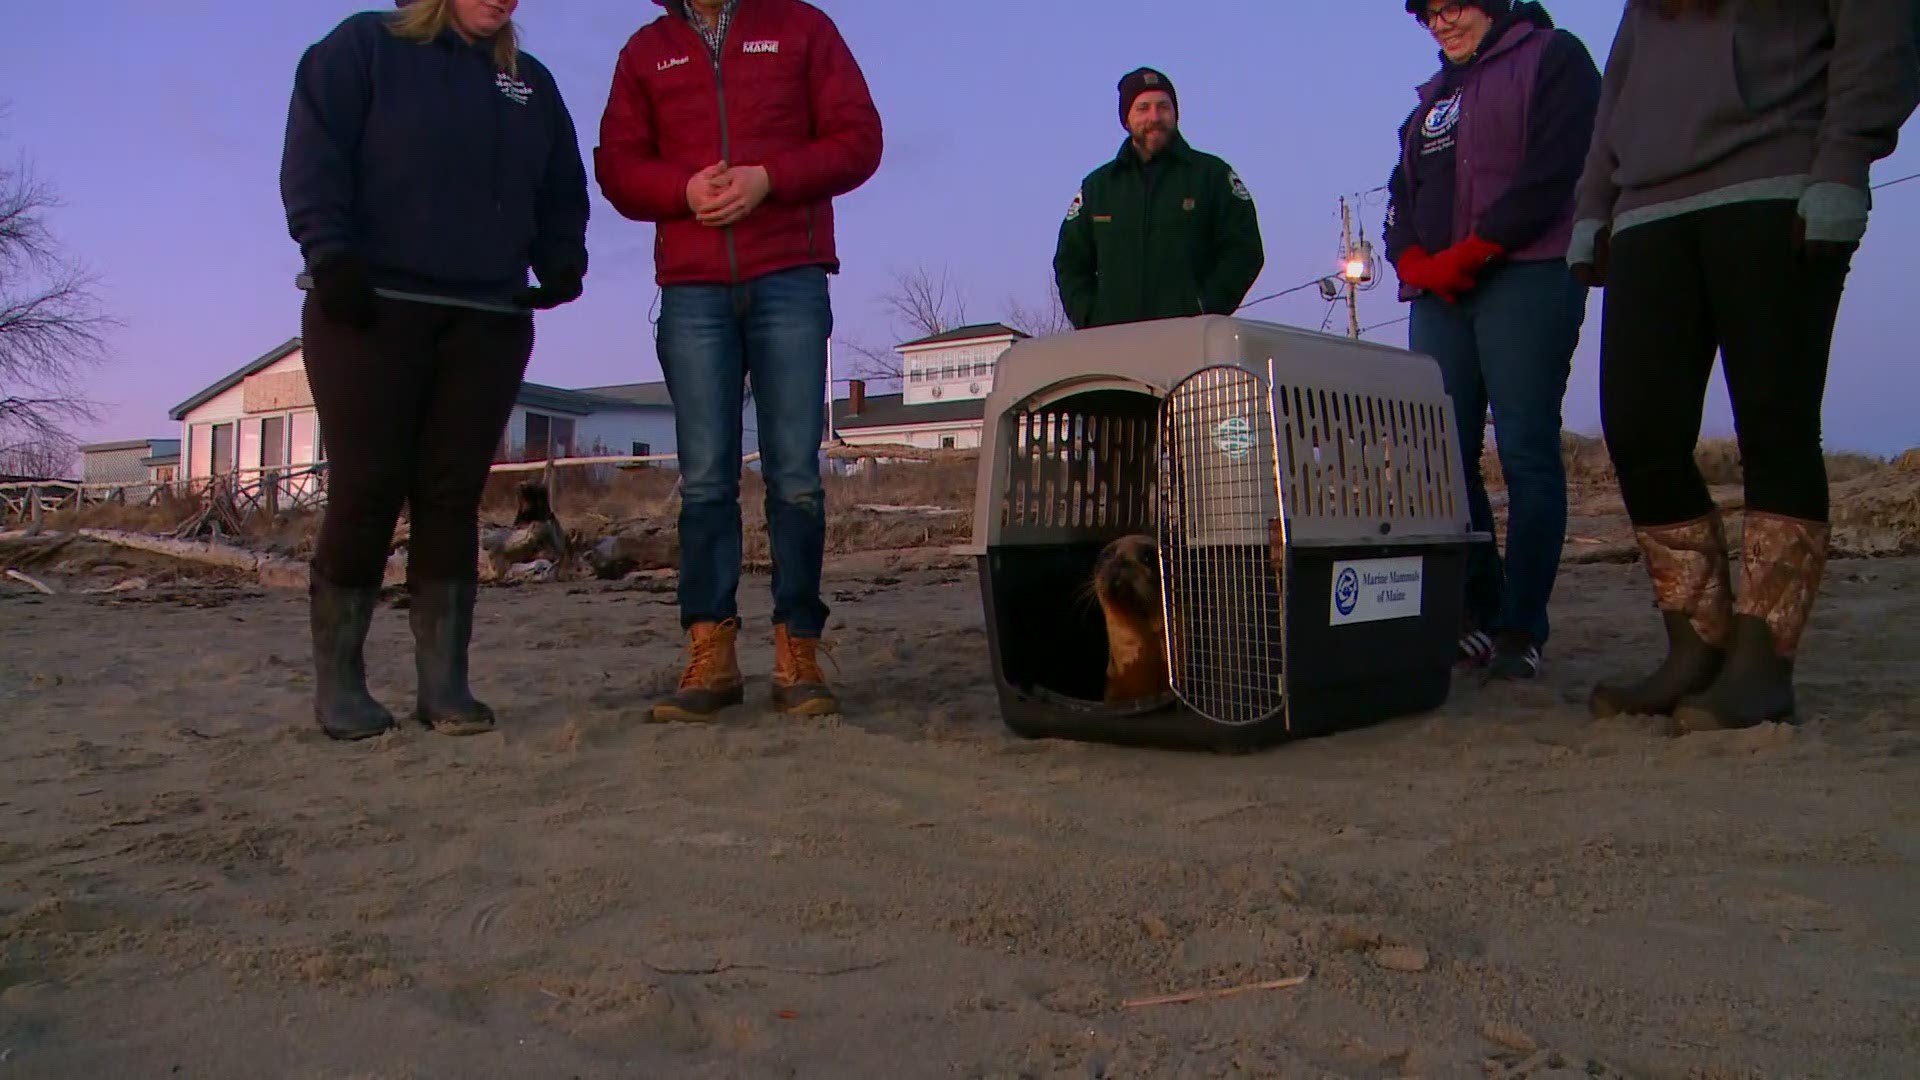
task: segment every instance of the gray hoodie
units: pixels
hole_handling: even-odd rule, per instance
[[[1811,185],[1842,185],[1857,192],[1864,208],[1871,164],[1894,151],[1901,127],[1920,99],[1920,0],[1731,0],[1715,15],[1664,20],[1636,0],[1629,0],[1607,60],[1595,133],[1576,195],[1577,218],[1620,228],[1727,202],[1758,198],[1798,199]]]

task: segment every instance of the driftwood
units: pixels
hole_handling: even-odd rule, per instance
[[[232,546],[200,543],[115,530],[80,529],[80,535],[110,544],[205,565],[216,566],[254,575],[262,586],[296,589],[305,588],[308,582],[308,569],[305,563],[275,555]]]
[[[10,569],[5,572],[5,577],[22,583],[42,594],[50,596],[55,595],[55,590],[39,580],[16,569]]]
[[[853,509],[860,512],[884,515],[954,516],[969,513],[967,510],[929,505],[896,506],[876,504],[858,504]]]

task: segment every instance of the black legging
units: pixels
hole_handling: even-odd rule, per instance
[[[477,575],[477,514],[491,464],[517,396],[533,346],[532,318],[455,307],[378,299],[378,320],[365,332],[329,321],[309,300],[302,314],[304,357],[327,455],[327,505],[313,562],[314,572],[342,588],[379,585],[402,504],[410,507],[409,580],[472,581]]]
[[[1795,202],[1767,201],[1727,205],[1632,227],[1613,237],[1604,297],[1600,378],[1603,429],[1629,515],[1640,527],[1672,524],[1704,516],[1714,506],[1694,456],[1716,349],[1721,351],[1743,465],[1747,509],[1824,523],[1829,511],[1821,417],[1831,337],[1850,260],[1805,257],[1792,248]]]

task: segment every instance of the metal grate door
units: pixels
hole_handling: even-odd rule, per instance
[[[1252,372],[1236,366],[1214,366],[1196,372],[1174,387],[1162,407],[1160,560],[1171,682],[1175,693],[1194,710],[1216,722],[1237,725],[1259,722],[1284,709],[1284,639],[1281,592],[1284,567],[1278,462],[1268,384]]]

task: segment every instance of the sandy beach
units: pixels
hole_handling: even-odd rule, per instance
[[[1663,1078],[1908,1077],[1920,1059],[1920,637],[1912,621],[1920,559],[1837,560],[1810,632],[1800,681],[1805,724],[1678,739],[1642,722],[1590,723],[1582,703],[1596,676],[1652,656],[1659,627],[1637,565],[1570,565],[1556,599],[1556,635],[1539,685],[1487,686],[1463,677],[1442,712],[1238,758],[1020,741],[999,724],[974,571],[957,558],[862,555],[829,564],[833,651],[847,716],[799,723],[766,710],[766,578],[744,583],[749,706],[708,727],[643,724],[646,697],[672,684],[681,656],[669,579],[490,588],[474,646],[477,690],[502,713],[501,734],[455,741],[412,728],[365,745],[332,745],[310,723],[303,594],[168,576],[166,561],[123,555],[98,580],[144,574],[148,588],[122,594],[41,596],[12,582],[0,588],[0,1074],[42,1077],[1644,1077]],[[409,705],[412,659],[402,610],[378,618],[369,652],[374,690],[397,711]],[[1182,1003],[1138,1004],[1138,998],[1290,982]]]

